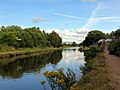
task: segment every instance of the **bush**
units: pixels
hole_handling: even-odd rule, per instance
[[[104,48],[103,44],[102,46],[101,44],[97,49],[96,47],[97,52],[103,52]]]
[[[85,51],[84,55],[85,53],[85,58],[86,60],[94,58],[96,55],[97,50],[96,49],[95,47],[90,47],[90,49],[86,51]]]
[[[108,47],[109,53],[112,55],[120,56],[120,40],[112,42],[111,42],[109,46]]]
[[[48,82],[51,86],[52,90],[77,90],[77,86],[76,81],[77,83],[76,79],[75,74],[72,70],[68,68],[68,71],[65,73],[67,74],[63,73],[63,68],[61,68],[56,71],[47,71],[43,73],[45,77],[46,77]],[[41,84],[44,85],[45,81],[41,81]]]
[[[86,51],[85,52],[85,59],[88,60],[94,58],[96,56],[97,52],[103,52],[104,48],[104,46],[102,45],[98,47],[91,47]]]
[[[12,51],[17,50],[13,47],[11,47],[6,44],[0,44],[0,52],[8,51]]]

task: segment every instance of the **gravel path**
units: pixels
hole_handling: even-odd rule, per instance
[[[107,74],[109,80],[110,80],[109,84],[111,87],[111,89],[116,90],[120,90],[120,58],[113,55],[109,55],[109,53],[106,49],[105,51],[105,55],[107,68],[107,72],[108,76]]]

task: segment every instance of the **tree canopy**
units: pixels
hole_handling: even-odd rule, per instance
[[[8,44],[6,45],[18,48],[33,47],[49,47],[51,46],[56,47],[60,47],[62,44],[62,40],[60,36],[54,31],[49,34],[44,31],[42,31],[38,28],[34,27],[22,29],[20,26],[16,26],[12,25],[14,26],[10,26],[4,27],[3,25],[0,29],[0,44]]]
[[[55,47],[58,47],[62,45],[62,38],[54,31],[52,31],[49,36],[50,38],[51,45]]]
[[[105,39],[106,38],[105,33],[102,32],[98,30],[93,30],[95,31],[90,31],[87,35],[85,39],[82,44],[85,46],[89,46],[95,44],[98,40],[103,39]]]

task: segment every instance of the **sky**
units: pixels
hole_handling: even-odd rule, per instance
[[[63,42],[72,42],[74,41],[78,43],[82,42],[89,31],[94,30],[100,30],[106,33],[108,32],[108,33],[115,30],[119,28],[120,24],[120,7],[119,0],[0,0],[0,26],[17,25],[23,27],[21,28],[32,27],[39,27],[40,29],[50,33],[53,30],[57,32],[62,38]]]

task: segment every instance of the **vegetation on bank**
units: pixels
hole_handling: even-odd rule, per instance
[[[52,47],[60,47],[62,44],[62,38],[54,31],[53,30],[50,34],[45,32],[44,30],[42,31],[38,28],[34,27],[22,29],[21,27],[17,26],[12,25],[14,26],[10,26],[4,27],[3,25],[0,29],[0,46],[1,44],[5,45],[3,44],[10,46],[8,47],[19,48],[30,48],[37,47],[41,48],[54,46]]]
[[[20,55],[35,53],[41,52],[42,51],[57,49],[62,46],[62,38],[54,31],[50,32],[52,33],[47,33],[43,30],[42,32],[39,28],[33,27],[23,29],[19,26],[17,26],[11,25],[13,26],[9,26],[3,27],[5,26],[0,27],[0,57],[10,57]]]
[[[120,56],[120,29],[119,29],[115,31],[112,31],[109,35],[108,33],[106,34],[98,30],[96,30],[88,32],[87,36],[86,36],[84,41],[81,43],[80,42],[80,46],[79,51],[85,51],[89,49],[88,47],[93,46],[97,47],[98,46],[101,44],[98,44],[98,41],[101,39],[108,39],[108,38],[112,40],[112,42],[105,42],[105,40],[103,44],[105,45],[106,43],[110,43],[110,45],[108,47],[109,53],[113,55]]]
[[[108,48],[110,54],[118,56],[120,56],[120,29],[116,30],[116,31],[111,33],[112,38],[114,36],[116,40],[115,40],[112,42],[110,44]]]
[[[53,48],[55,47],[41,48],[22,48],[11,50],[13,48],[8,47],[7,49],[9,48],[11,49],[7,51],[7,50],[1,52],[0,53],[0,58],[6,58],[18,56],[27,55],[37,54],[37,53],[49,51],[57,50],[61,50],[65,47]]]
[[[94,44],[97,44],[98,40],[103,39],[107,38],[106,37],[106,35],[100,31],[94,30],[96,31],[93,31],[89,32],[85,39],[80,45],[80,46],[79,50],[84,51],[85,59],[86,63],[84,67],[81,68],[81,69],[83,73],[83,74],[82,78],[78,81],[77,85],[79,89],[77,90],[108,90],[109,86],[108,87],[108,82],[106,74],[106,70],[105,59],[103,52],[104,48],[104,45],[103,44],[99,45],[95,46],[97,45],[94,46]],[[87,48],[87,49],[84,48],[88,47]]]
[[[72,70],[68,68],[68,70],[65,75],[63,72],[64,69],[62,68],[60,68],[56,71],[47,71],[43,73],[50,85],[52,90],[77,90],[77,85],[76,81],[77,83],[76,79],[75,74]],[[41,83],[45,88],[44,84],[46,81],[41,81]]]
[[[78,83],[78,88],[81,90],[89,90],[87,89],[92,90],[108,90],[109,86],[108,85],[108,80],[106,75],[106,71],[105,58],[103,52],[104,47],[102,46],[98,46],[100,47],[90,47],[90,49],[86,51],[85,52],[85,59],[86,63],[84,67],[81,68],[82,72],[83,72],[83,76],[82,77]]]
[[[105,33],[103,33],[103,32],[98,30],[96,30],[88,32],[87,37],[86,35],[85,40],[79,45],[87,46],[88,47],[92,45],[97,43],[98,41],[98,40],[107,38],[106,37]]]
[[[108,45],[107,44],[110,43],[108,47],[109,53],[115,55],[120,56],[120,29],[116,30],[118,31],[112,32],[109,34],[105,34],[99,31],[90,31],[85,39],[80,45],[79,51],[84,50],[85,60],[86,62],[85,67],[83,67],[81,68],[83,72],[83,76],[82,77],[78,83],[78,88],[81,90],[89,90],[87,89],[92,90],[111,90],[110,86],[108,85],[109,81],[107,78],[106,66],[105,61],[104,52],[103,54],[104,45]],[[97,44],[98,40],[103,39],[108,39],[106,38],[110,38],[114,41],[110,42],[106,42],[106,44],[101,44],[100,47],[98,44],[97,46],[93,44]],[[85,50],[84,49],[85,46],[89,47],[89,49]]]
[[[120,40],[116,41],[111,42],[108,48],[110,54],[118,56],[120,56]]]
[[[81,46],[77,49],[80,51],[85,51],[89,50],[89,47],[85,46]]]
[[[110,90],[110,86],[109,88],[108,83],[109,82],[106,75],[107,75],[106,69],[105,58],[103,54],[104,53],[97,53],[96,57],[92,58],[94,59],[86,60],[86,64],[85,67],[82,68],[83,74],[83,75],[79,82],[78,83],[79,90]]]
[[[86,51],[84,52],[85,58],[85,60],[88,60],[94,58],[97,54],[99,52],[103,52],[104,46],[102,45],[98,47],[91,47]]]

